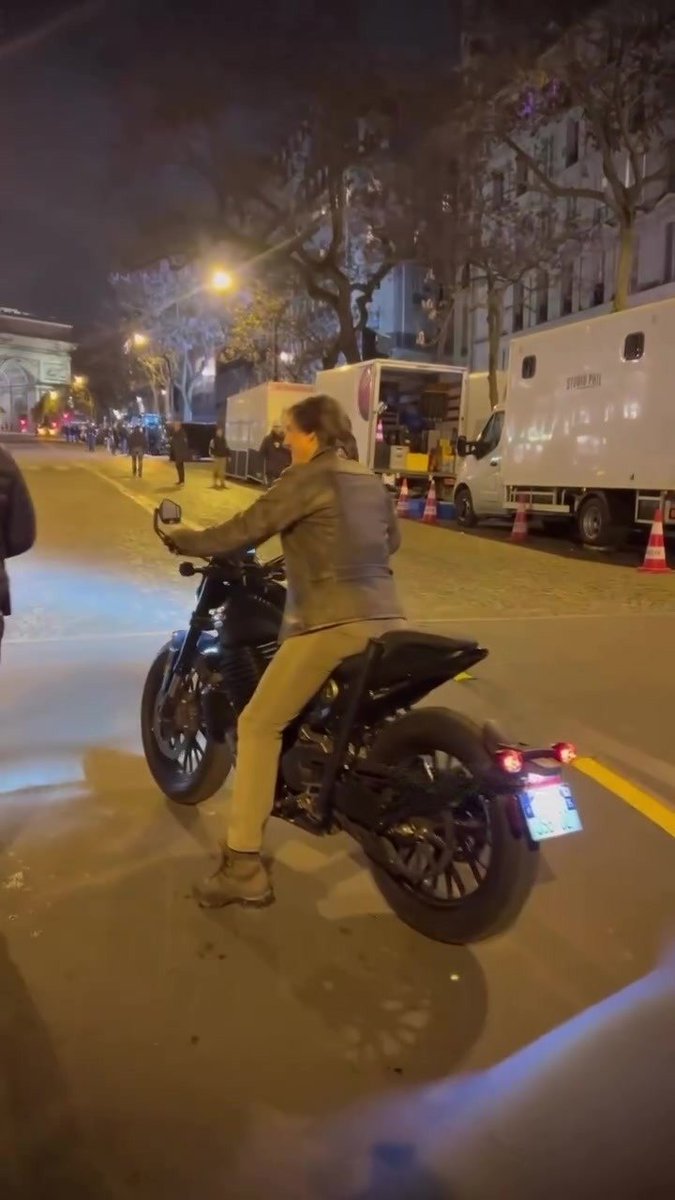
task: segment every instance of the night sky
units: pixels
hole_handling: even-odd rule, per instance
[[[320,60],[338,40],[371,53],[385,49],[394,57],[415,55],[422,65],[435,55],[450,62],[455,57],[460,6],[432,0],[287,0],[260,0],[246,12],[243,5],[193,0],[188,4],[159,0],[114,0],[71,6],[48,0],[23,0],[19,14],[12,3],[0,7],[0,260],[0,304],[79,323],[93,320],[106,302],[106,282],[124,222],[135,217],[119,203],[120,139],[128,135],[130,80],[143,76],[145,62],[161,72],[165,63],[180,88],[181,61],[210,61],[225,72],[233,61],[254,75],[266,52],[291,76],[308,54]]]

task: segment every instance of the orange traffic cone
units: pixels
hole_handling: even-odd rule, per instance
[[[402,484],[397,503],[396,508],[397,515],[400,517],[408,517],[410,513],[409,497],[407,479],[404,479]]]
[[[662,574],[671,572],[666,560],[663,521],[663,515],[660,507],[655,514],[650,533],[643,564],[638,568],[641,572]]]
[[[437,506],[437,501],[435,485],[435,481],[431,481],[422,516],[422,522],[430,524],[436,523],[438,515]]]
[[[527,510],[527,505],[524,496],[519,494],[515,518],[510,537],[511,542],[521,542],[525,540],[528,533]]]

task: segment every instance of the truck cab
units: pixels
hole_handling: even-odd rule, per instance
[[[457,452],[459,461],[454,496],[458,523],[465,527],[472,527],[480,517],[500,516],[504,514],[504,486],[502,472],[502,438],[505,420],[505,407],[499,407],[493,411],[476,440],[472,442],[460,437],[457,444]]]

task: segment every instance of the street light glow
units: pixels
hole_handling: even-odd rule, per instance
[[[218,291],[227,291],[231,289],[233,285],[233,277],[230,272],[222,268],[218,268],[212,272],[210,283],[213,290]]]
[[[147,335],[141,332],[135,332],[132,337],[133,345],[137,348],[141,348],[147,345],[149,340]]]

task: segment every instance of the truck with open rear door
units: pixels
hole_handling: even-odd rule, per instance
[[[380,359],[328,369],[317,374],[316,390],[330,395],[339,401],[350,418],[361,461],[385,477],[406,478],[412,490],[425,490],[430,477],[436,480],[439,499],[449,495],[453,487],[456,463],[455,448],[459,435],[474,438],[485,420],[487,400],[478,389],[473,405],[466,368],[399,360]]]

